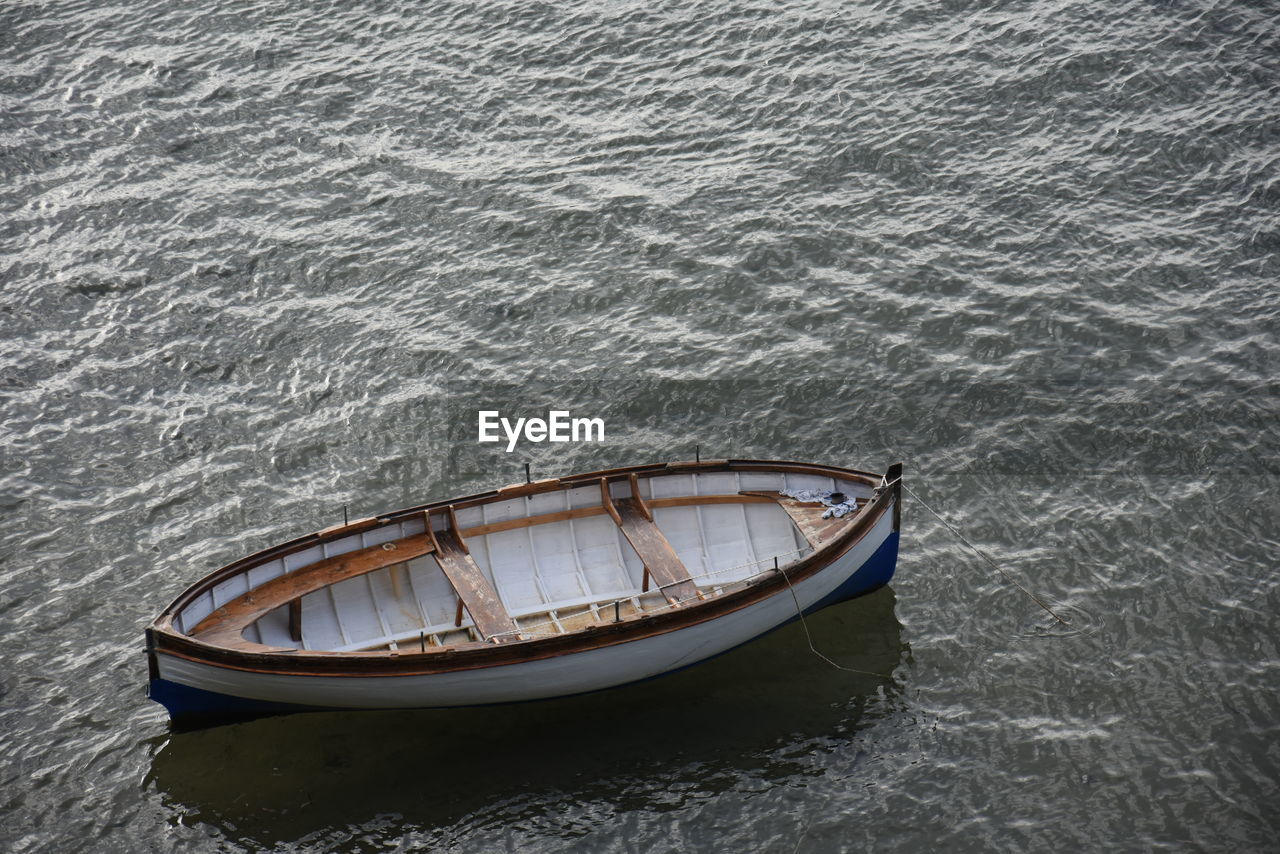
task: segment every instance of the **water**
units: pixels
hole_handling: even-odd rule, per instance
[[[252,3],[42,3],[0,9],[0,402],[0,693],[0,847],[13,851],[251,850],[656,851],[691,850],[1273,850],[1280,829],[1277,334],[1280,37],[1267,4],[1134,2],[569,4]],[[708,665],[658,682],[576,699],[512,708],[295,717],[176,735],[143,693],[142,626],[192,579],[253,549],[355,516],[522,479],[640,461],[691,457],[792,457],[879,469],[902,458],[912,488],[1073,623],[1061,628],[958,543],[919,503],[907,503],[900,571],[891,588],[812,620],[816,646],[839,663],[881,676],[838,672],[813,657],[796,626]],[[606,442],[502,449],[474,442],[476,408],[533,416],[553,407],[606,419]]]

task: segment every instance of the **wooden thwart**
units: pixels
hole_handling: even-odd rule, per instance
[[[437,547],[435,557],[481,635],[486,639],[501,636],[508,641],[518,639],[516,624],[504,607],[496,591],[468,553],[464,544],[452,528],[434,532]]]
[[[303,596],[344,580],[362,575],[430,553],[436,548],[429,535],[425,533],[411,536],[393,543],[372,546],[325,559],[267,582],[219,607],[198,623],[190,633],[193,637],[206,642],[239,649],[262,648],[241,636],[247,627],[276,608],[290,605],[290,632],[296,641],[301,639],[301,607],[295,604]]]
[[[623,534],[634,549],[651,577],[669,602],[685,601],[697,598],[698,591],[688,571],[669,542],[649,516],[638,497],[611,500],[613,514]]]

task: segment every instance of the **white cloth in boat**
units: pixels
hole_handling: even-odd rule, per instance
[[[783,490],[781,494],[801,502],[819,502],[829,508],[822,515],[822,519],[839,518],[857,511],[856,498],[845,494],[829,491],[799,489],[797,490]]]

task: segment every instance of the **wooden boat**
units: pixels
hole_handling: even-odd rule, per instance
[[[897,560],[901,464],[882,475],[815,464],[750,460],[719,460],[645,465],[530,482],[462,498],[440,501],[336,526],[265,550],[223,567],[188,588],[146,628],[150,697],[164,705],[177,726],[191,726],[297,711],[446,707],[535,700],[593,691],[668,674],[732,649],[819,608],[873,591],[890,581]]]

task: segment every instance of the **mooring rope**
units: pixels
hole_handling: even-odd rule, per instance
[[[1042,600],[1014,578],[1001,567],[987,554],[971,542],[956,528],[944,518],[899,478],[892,483],[886,484],[886,488],[896,483],[901,483],[902,487],[918,502],[934,516],[964,544],[974,551],[996,570],[1004,578],[1038,605],[1062,625],[1070,626],[1071,622],[1061,616]]]
[[[1052,609],[1041,599],[1010,575],[982,550],[972,543],[954,526],[943,517],[899,478],[881,485],[880,489],[887,489],[899,483],[910,495],[934,516],[963,543],[979,555],[1007,580],[1061,624],[1070,626],[1071,623]],[[790,591],[811,652],[826,663],[842,671],[887,678],[885,674],[877,673],[844,666],[837,663],[816,649],[807,622],[803,609],[785,568],[779,567],[775,564],[775,570],[781,573]]]
[[[837,663],[817,650],[814,644],[803,609],[800,604],[796,593],[785,568],[778,567],[777,571],[781,573],[790,591],[811,652],[816,656],[832,666],[842,671],[885,678],[890,678],[889,675],[847,667]]]

